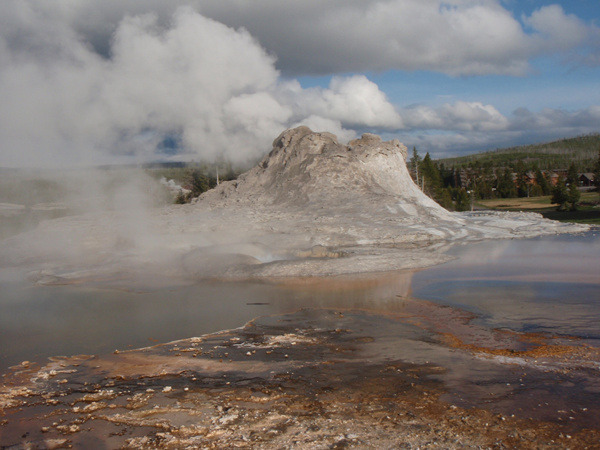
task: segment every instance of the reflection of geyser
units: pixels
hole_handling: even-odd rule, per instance
[[[182,259],[183,269],[186,275],[195,278],[205,278],[218,277],[230,274],[233,271],[251,266],[258,265],[288,259],[285,255],[274,253],[271,249],[264,245],[259,243],[237,243],[239,244],[216,245],[202,247],[189,251]]]
[[[287,289],[292,289],[296,297],[312,307],[350,309],[364,309],[382,313],[392,313],[402,311],[404,304],[403,300],[412,296],[412,281],[415,271],[411,270],[393,272],[364,274],[353,274],[329,277],[292,278],[281,282]]]

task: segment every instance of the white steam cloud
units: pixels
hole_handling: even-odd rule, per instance
[[[298,123],[321,124],[350,139],[355,134],[344,126],[392,126],[397,118],[393,107],[374,83],[361,76],[334,79],[329,89],[302,89],[296,81],[282,80],[273,59],[245,29],[235,30],[185,7],[176,10],[167,27],[161,26],[155,14],[127,16],[121,20],[112,38],[109,57],[102,57],[62,21],[29,2],[8,1],[9,14],[4,13],[0,37],[0,134],[2,141],[1,166],[85,164],[113,161],[127,157],[138,161],[168,156],[174,146],[190,158],[211,160],[220,157],[239,163],[247,162],[267,151],[273,138],[288,126]]]
[[[600,29],[564,12],[560,5],[543,6],[519,21],[497,0],[349,0],[345,1],[263,0],[256,2],[189,0],[104,0],[2,0],[0,22],[0,167],[82,165],[163,159],[228,160],[240,164],[253,162],[269,149],[271,141],[285,128],[305,123],[316,131],[330,131],[347,141],[363,130],[393,134],[406,142],[440,149],[504,141],[532,130],[559,130],[567,135],[597,130],[598,106],[578,111],[546,110],[534,112],[519,108],[512,116],[504,116],[492,105],[475,101],[429,106],[394,107],[377,85],[362,75],[333,76],[328,87],[304,88],[290,76],[305,73],[339,74],[366,70],[430,70],[455,75],[526,74],[531,58],[546,54],[575,54],[580,51],[589,65],[598,59]]]
[[[206,16],[234,28],[246,28],[270,54],[278,55],[278,68],[290,75],[360,72],[371,70],[431,70],[456,75],[505,74],[521,75],[530,70],[529,60],[538,56],[559,51],[579,53],[582,49],[591,64],[600,54],[597,24],[587,22],[565,12],[560,5],[539,6],[530,16],[516,17],[507,6],[510,2],[498,0],[259,0],[250,2],[237,0],[102,0],[35,0],[39,8],[58,10],[66,22],[86,36],[99,52],[109,53],[110,39],[125,10],[132,16],[155,11],[161,24],[167,24],[174,10],[181,5],[189,5]]]

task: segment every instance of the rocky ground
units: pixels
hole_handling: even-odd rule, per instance
[[[468,314],[458,311],[452,313],[432,304],[407,300],[403,312],[386,317],[361,311],[343,310],[302,310],[296,313],[260,319],[241,329],[100,357],[57,358],[43,368],[24,363],[5,376],[0,394],[0,444],[5,448],[238,448],[597,448],[600,442],[598,393],[586,392],[578,409],[562,409],[565,392],[555,393],[543,380],[561,378],[563,384],[576,382],[589,365],[600,361],[598,351],[576,342],[555,342],[547,338],[485,331],[471,324]],[[466,364],[478,373],[490,373],[483,378],[470,374],[471,384],[462,382],[462,388],[454,390],[452,381],[463,372]],[[565,345],[571,346],[569,370],[562,369]],[[515,359],[509,366],[494,361],[495,354]],[[581,396],[582,389],[571,389],[570,395]]]
[[[241,329],[113,355],[60,358],[43,367],[25,362],[2,377],[0,397],[0,446],[10,448],[59,448],[71,446],[87,448],[250,448],[456,448],[460,447],[587,448],[599,447],[600,387],[594,374],[600,360],[597,350],[566,336],[561,339],[485,330],[471,325],[471,315],[404,298],[392,317],[364,311],[318,309],[259,319]],[[396,141],[384,142],[372,134],[343,146],[331,135],[300,128],[282,133],[275,141],[272,152],[254,169],[200,197],[194,204],[147,210],[136,203],[125,209],[76,215],[43,222],[35,229],[0,241],[0,266],[7,272],[18,269],[38,284],[92,283],[101,279],[104,286],[132,286],[137,276],[186,280],[315,277],[427,267],[450,259],[444,252],[452,243],[491,238],[516,238],[586,230],[586,226],[559,224],[533,214],[483,212],[449,213],[424,195],[413,183],[405,166],[406,148]]]

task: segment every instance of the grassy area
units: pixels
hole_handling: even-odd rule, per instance
[[[600,200],[599,194],[595,192],[583,192],[580,201],[581,204],[576,211],[556,211],[556,205],[550,203],[550,196],[546,196],[526,198],[493,199],[485,200],[479,200],[476,204],[480,207],[488,209],[512,211],[528,211],[541,213],[545,217],[549,219],[570,222],[595,224],[600,225],[600,208],[598,204]]]

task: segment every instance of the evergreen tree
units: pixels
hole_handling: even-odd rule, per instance
[[[570,166],[569,166],[567,174],[566,183],[570,185],[573,184],[578,185],[578,175],[575,164],[574,162],[571,162]]]
[[[419,167],[421,163],[421,159],[419,155],[418,154],[416,147],[413,147],[413,155],[410,161],[411,169],[411,170],[413,174],[413,178],[417,184],[418,186],[419,184]]]
[[[557,185],[553,188],[551,202],[553,204],[558,204],[557,210],[563,210],[566,208],[566,204],[569,199],[567,188],[564,179],[560,178],[558,181]]]
[[[453,169],[454,180],[453,187],[459,187],[463,185],[463,181],[460,169]]]
[[[578,188],[576,183],[571,183],[569,186],[568,191],[567,200],[571,205],[569,210],[573,211],[577,210],[577,204],[579,201],[581,194]]]
[[[450,168],[446,168],[446,167],[442,162],[439,166],[439,171],[441,179],[441,186],[445,188],[446,188],[450,187],[454,185],[454,170]]]
[[[188,202],[188,199],[182,190],[180,189],[174,201],[175,204],[184,204]]]
[[[464,188],[460,188],[457,192],[456,205],[456,211],[471,211],[471,198],[468,192]]]
[[[449,210],[453,209],[453,203],[451,194],[449,189],[444,187],[441,191],[441,195],[439,200],[438,203],[444,208]]]
[[[599,150],[598,157],[598,158],[594,166],[594,173],[593,171],[594,176],[594,180],[593,182],[596,189],[596,191],[600,193],[600,152]]]
[[[191,192],[192,197],[198,197],[202,193],[210,189],[211,188],[209,179],[204,175],[202,173],[198,168],[192,171],[190,178]]]
[[[498,181],[497,192],[501,198],[510,198],[517,197],[517,192],[510,169],[507,167],[503,173]]]
[[[491,185],[485,180],[483,180],[477,184],[477,198],[482,199],[489,199],[493,198],[493,190]]]
[[[422,183],[424,187],[424,192],[432,198],[436,198],[436,195],[441,187],[441,177],[437,165],[432,161],[430,156],[428,152],[427,152],[421,163],[421,177],[423,178]]]
[[[478,185],[478,193],[480,198],[490,199],[494,197],[495,178],[491,161],[487,161],[489,162],[484,163],[481,177],[481,181]]]
[[[542,192],[542,195],[549,195],[551,191],[548,181],[542,172],[537,166],[535,169],[535,179],[537,184],[540,188]]]
[[[516,185],[517,193],[518,197],[528,197],[529,193],[529,189],[527,173],[527,169],[525,165],[521,159],[515,165],[515,171],[517,176],[516,181]]]
[[[530,188],[530,196],[532,197],[536,197],[543,196],[544,194],[542,187],[538,185],[532,185]]]

